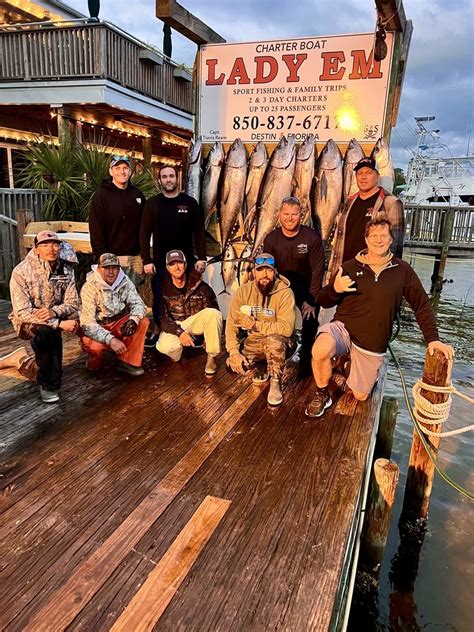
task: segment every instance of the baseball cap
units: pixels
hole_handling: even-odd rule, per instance
[[[260,269],[266,267],[273,269],[276,273],[275,259],[273,256],[267,253],[263,253],[255,258],[255,265],[256,269]]]
[[[355,173],[356,172],[360,169],[364,167],[369,168],[375,171],[378,171],[376,166],[376,162],[374,158],[372,157],[365,157],[359,160],[359,161],[354,168]]]
[[[99,267],[103,267],[120,266],[120,262],[118,256],[114,254],[110,253],[103,253],[100,257],[98,263]]]
[[[44,230],[39,232],[35,237],[34,242],[35,246],[36,246],[42,243],[49,242],[55,242],[60,243],[61,241],[56,233],[52,231],[48,230]]]
[[[130,165],[130,161],[129,157],[122,155],[112,155],[110,163],[110,167],[114,167],[115,166],[121,162],[125,162],[129,167]]]
[[[180,250],[171,250],[173,251],[169,251],[166,255],[166,265],[179,261],[180,262],[186,263],[186,259],[184,253]]]

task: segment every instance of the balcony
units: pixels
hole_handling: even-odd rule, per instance
[[[85,93],[81,101],[87,101],[91,91],[83,91],[84,85],[90,87],[102,82],[111,82],[126,89],[188,113],[193,112],[191,77],[172,61],[155,50],[108,23],[76,20],[61,26],[46,23],[7,26],[0,33],[0,82],[10,85],[2,87],[2,103],[8,102],[8,93],[12,94],[11,104],[20,97],[13,84],[20,82],[25,97],[36,92],[42,96],[36,102],[46,102],[44,91],[35,92],[36,83],[45,82],[52,95],[55,87],[66,81],[69,89],[72,81],[80,81],[81,89],[74,100],[74,92],[69,90],[73,101],[78,103],[80,92]]]

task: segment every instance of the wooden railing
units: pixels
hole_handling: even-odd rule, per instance
[[[167,58],[108,23],[98,22],[77,21],[69,26],[53,26],[46,23],[40,26],[12,27],[0,32],[0,81],[31,80],[53,81],[76,78],[101,78],[110,80],[136,91],[189,112],[193,111],[191,82],[174,77],[175,64]],[[148,58],[143,60],[144,52]]]
[[[452,244],[474,245],[474,207],[470,206],[458,206],[412,205],[406,204],[405,209],[406,232],[405,241],[413,243],[420,243],[441,244],[444,226],[448,211],[454,212],[454,220],[453,229],[450,240]]]

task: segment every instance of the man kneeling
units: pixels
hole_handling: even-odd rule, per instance
[[[81,292],[82,310],[80,322],[84,334],[81,338],[82,348],[89,356],[85,366],[90,372],[101,369],[103,353],[110,348],[117,356],[119,361],[117,369],[133,376],[143,375],[142,360],[145,336],[150,322],[145,316],[147,309],[131,280],[122,271],[118,257],[110,253],[105,253],[100,256],[98,266],[93,265]]]
[[[254,383],[262,383],[271,378],[270,387],[267,400],[270,405],[279,405],[283,400],[280,381],[285,360],[296,347],[292,338],[296,317],[295,298],[286,278],[277,276],[274,256],[267,254],[262,254],[256,258],[254,280],[243,284],[232,297],[226,327],[226,346],[229,353],[227,364],[233,371],[241,374],[256,361],[267,360],[267,371],[254,377]],[[241,352],[239,348],[239,329],[244,329],[247,333]]]
[[[186,269],[186,259],[184,253],[180,250],[173,250],[166,254],[166,272],[161,281],[159,287],[161,295],[158,300],[158,319],[161,332],[155,348],[176,362],[180,360],[184,347],[196,347],[195,336],[203,335],[207,354],[207,361],[205,367],[205,375],[214,375],[217,370],[216,356],[220,353],[220,345],[223,321],[214,291],[202,279],[200,274],[192,268]]]
[[[439,340],[434,314],[428,297],[417,275],[408,263],[395,257],[389,250],[393,240],[392,225],[383,214],[368,222],[365,232],[366,250],[361,251],[355,258],[345,262],[327,286],[321,291],[318,300],[323,307],[328,308],[337,305],[334,320],[320,327],[312,352],[312,368],[318,391],[304,412],[310,417],[319,417],[333,403],[327,389],[332,372],[331,358],[350,353],[351,366],[347,384],[356,399],[362,402],[368,398],[377,379],[379,369],[383,362],[397,312],[404,297],[413,310],[431,354],[437,348],[448,358],[453,358],[453,349]]]

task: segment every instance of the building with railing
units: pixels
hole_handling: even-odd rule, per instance
[[[192,135],[193,117],[192,86],[190,73],[154,48],[143,43],[111,24],[88,18],[53,0],[7,0],[0,4],[0,74],[0,188],[15,188],[21,166],[21,151],[27,144],[44,140],[52,144],[61,143],[61,133],[68,132],[80,141],[105,142],[119,153],[126,153],[151,164],[180,164]]]

